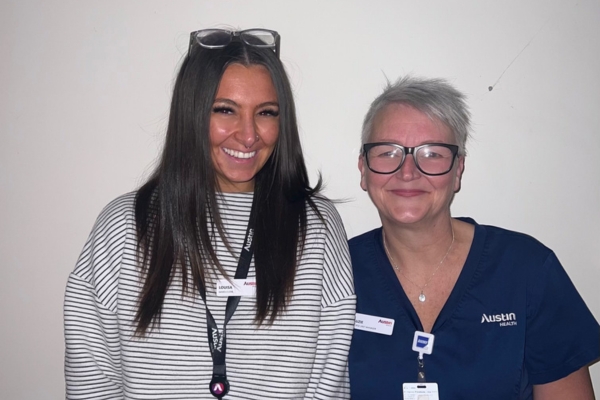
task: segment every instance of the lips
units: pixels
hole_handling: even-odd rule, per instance
[[[223,148],[223,151],[230,156],[235,158],[242,159],[249,159],[255,156],[257,151],[247,152],[238,151],[226,148]]]
[[[399,190],[392,190],[391,192],[395,195],[402,197],[414,197],[422,195],[426,193],[427,192],[420,190],[403,189]]]

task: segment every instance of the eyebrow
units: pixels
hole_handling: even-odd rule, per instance
[[[215,98],[214,103],[220,102],[236,106],[240,105],[236,102],[232,100],[225,98]],[[257,108],[268,106],[272,106],[279,107],[279,103],[275,101],[267,101],[269,102],[265,102],[258,105]]]

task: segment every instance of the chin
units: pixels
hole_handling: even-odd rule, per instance
[[[407,209],[407,208],[394,209],[390,210],[392,216],[396,219],[401,220],[414,221],[419,220],[427,216],[426,210],[411,208]]]
[[[249,192],[253,191],[254,185],[254,175],[249,174],[248,177],[244,176],[220,176],[218,179],[219,186],[223,192]]]
[[[398,224],[412,224],[420,221],[423,219],[422,217],[410,214],[404,214],[392,213],[394,214],[389,214],[381,215],[381,220],[386,219],[393,223]]]
[[[404,224],[408,225],[417,223],[423,220],[420,218],[415,218],[403,217],[401,218],[394,218],[395,222],[400,224]]]

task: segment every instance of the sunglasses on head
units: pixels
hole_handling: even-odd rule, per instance
[[[222,29],[206,29],[195,31],[190,34],[190,42],[188,50],[188,54],[190,54],[193,46],[196,44],[209,49],[216,49],[223,48],[233,41],[240,41],[250,46],[262,48],[271,48],[279,58],[280,39],[280,35],[275,31],[264,29],[254,28],[240,31],[234,31]]]

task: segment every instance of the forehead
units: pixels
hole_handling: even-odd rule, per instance
[[[438,119],[430,116],[409,105],[398,103],[393,103],[384,107],[374,118],[372,133],[370,141],[391,141],[408,146],[412,146],[428,142],[456,143],[450,128]]]
[[[275,95],[275,90],[270,73],[265,66],[252,64],[247,66],[235,63],[228,66],[223,73],[218,89],[217,96],[226,92],[229,93],[242,92],[246,94],[256,93]]]

